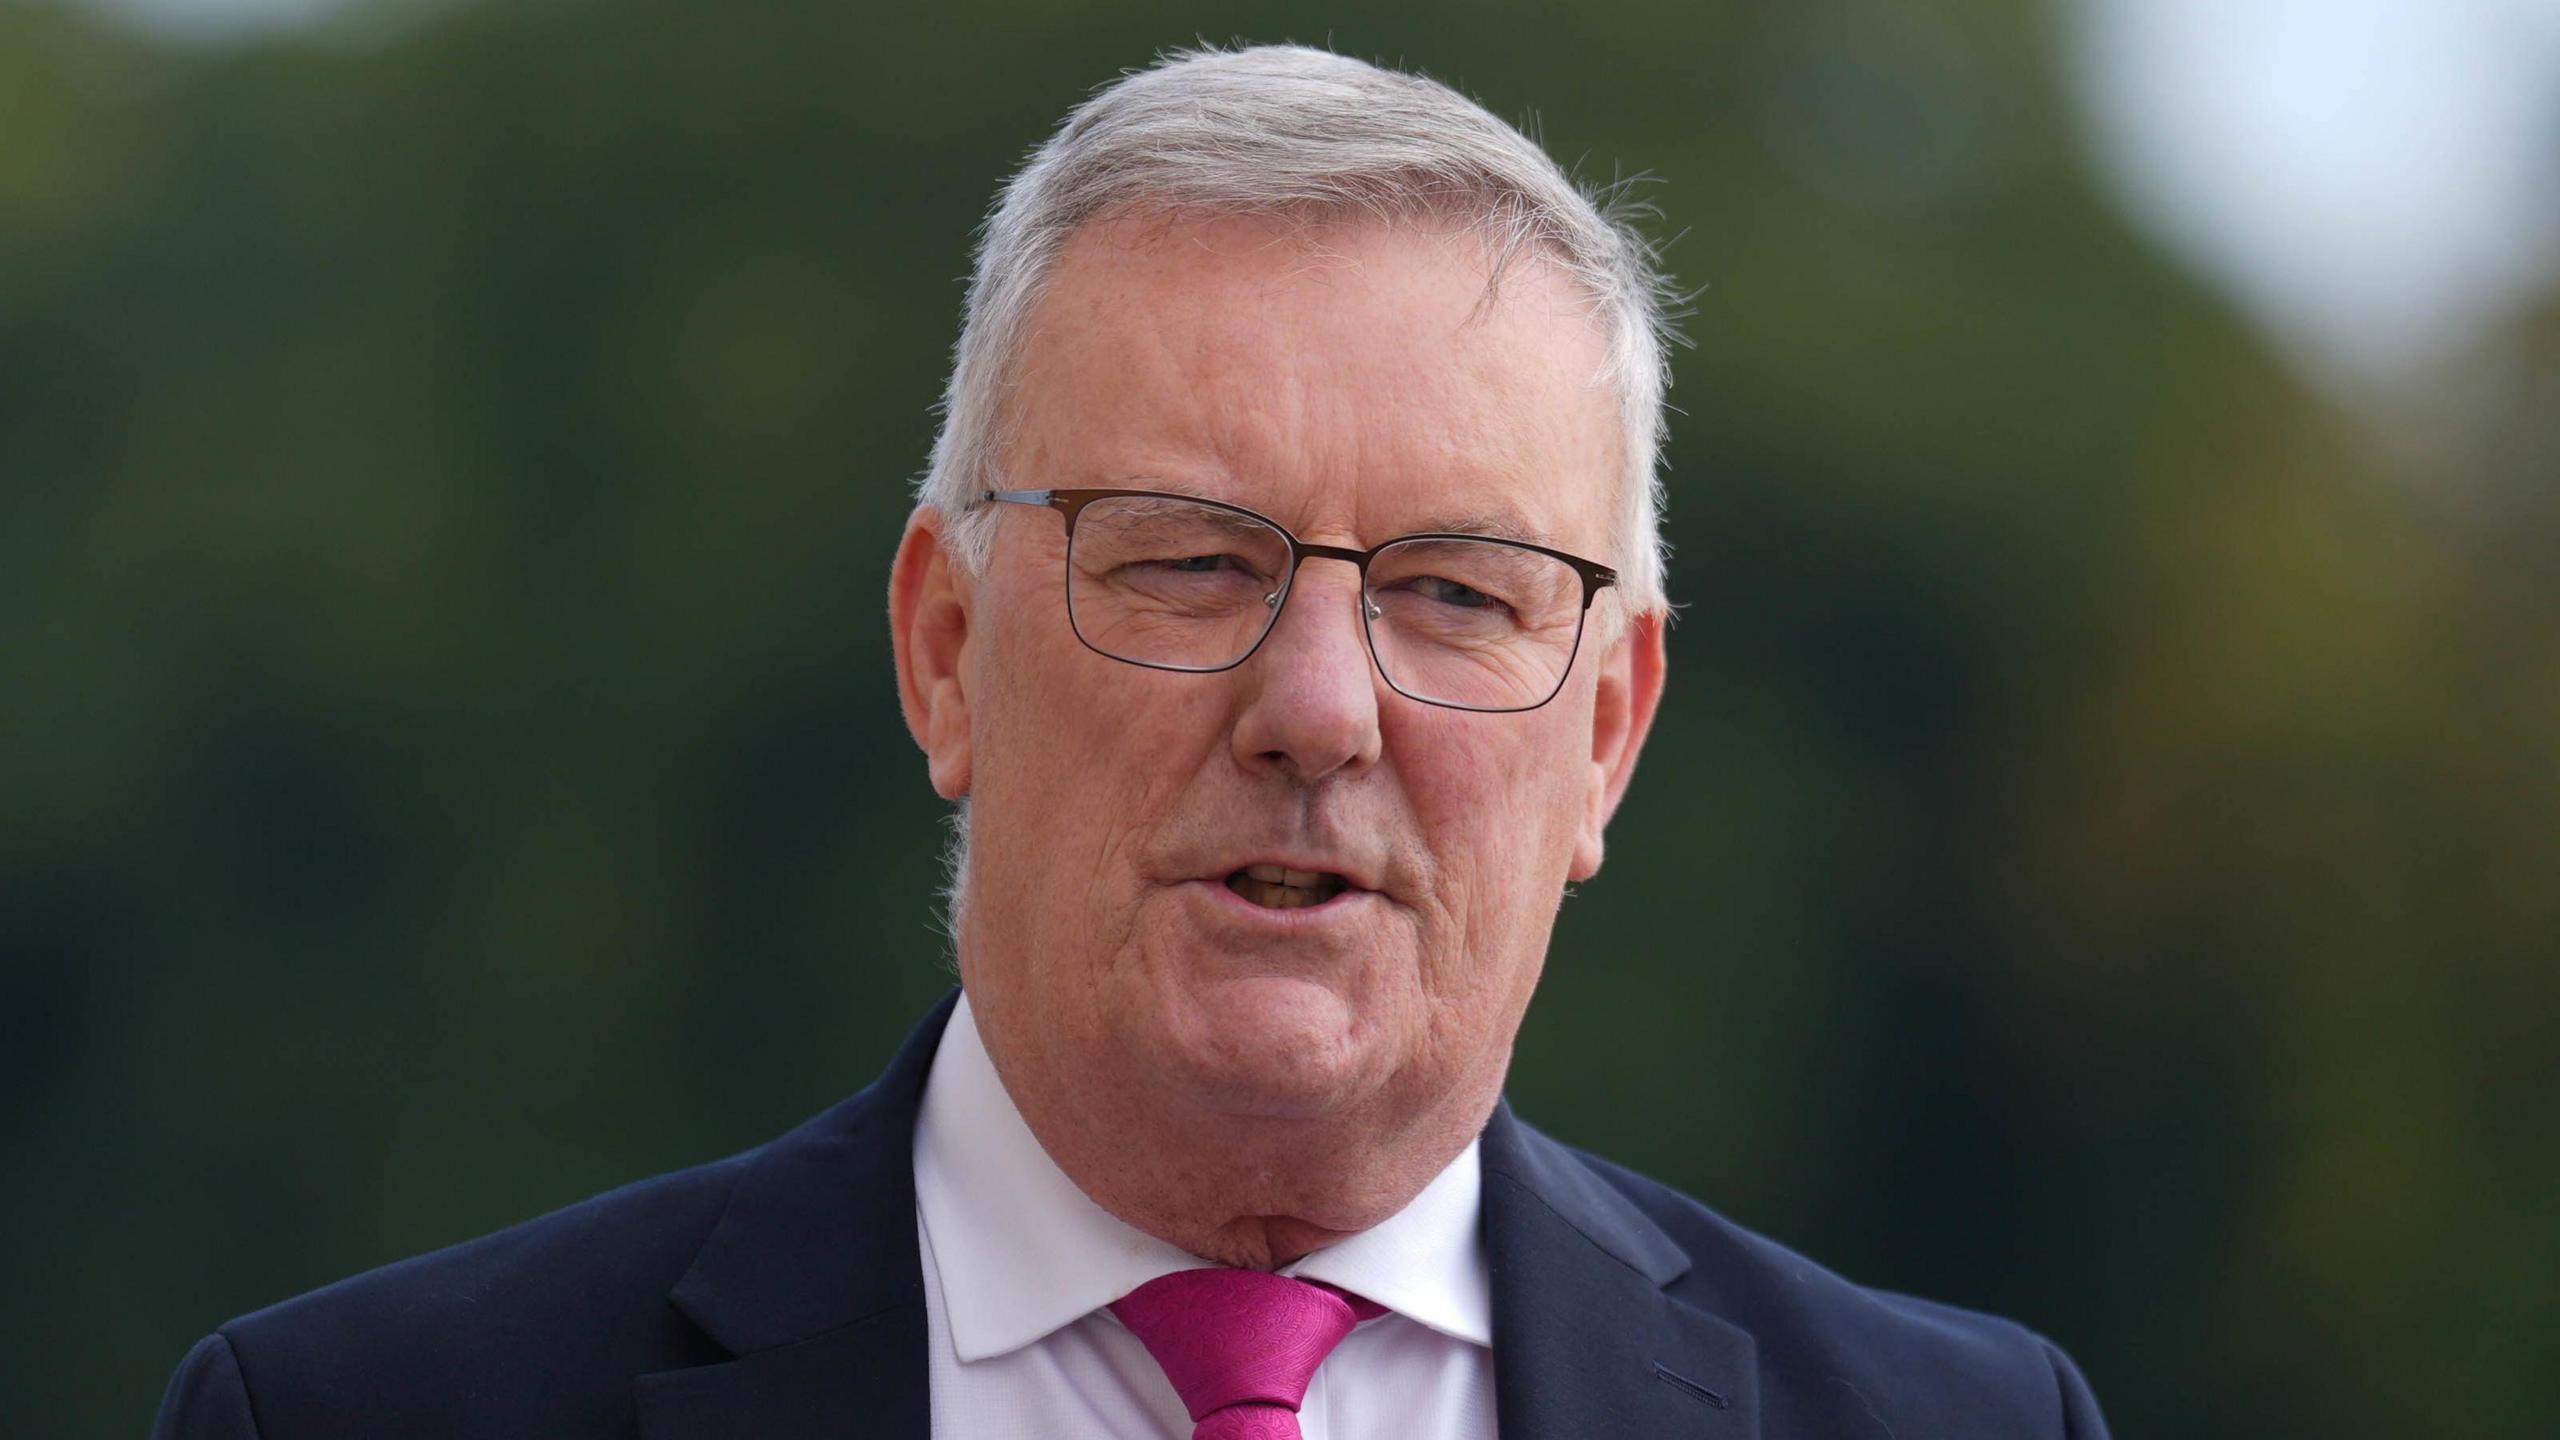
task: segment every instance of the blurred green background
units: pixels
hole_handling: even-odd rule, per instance
[[[2456,360],[2451,403],[2367,408],[2305,383],[2232,303],[2133,224],[2093,160],[2057,13],[2022,0],[1349,7],[1011,3],[932,13],[796,0],[747,6],[597,1],[365,8],[206,44],[53,3],[0,7],[0,1208],[0,1382],[10,1434],[138,1434],[186,1345],[230,1315],[648,1174],[747,1147],[862,1085],[948,980],[934,923],[941,813],[896,714],[882,618],[887,559],[927,445],[974,226],[999,180],[1088,87],[1194,36],[1302,39],[1426,69],[1522,119],[1589,176],[1650,169],[1674,268],[1701,292],[1673,394],[1673,688],[1602,877],[1568,902],[1511,1092],[1549,1130],[1652,1172],[1861,1280],[2021,1316],[2075,1352],[2124,1436],[2529,1435],[2560,1414],[2560,625],[2560,300],[2527,298]]]

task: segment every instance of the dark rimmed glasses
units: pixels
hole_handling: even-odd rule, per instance
[[[1425,533],[1395,537],[1365,551],[1304,543],[1279,523],[1238,505],[1163,492],[1123,489],[982,491],[979,502],[1047,507],[1061,513],[1067,532],[1066,585],[1070,625],[1082,644],[1108,658],[1160,670],[1208,674],[1234,668],[1250,657],[1274,627],[1301,565],[1312,557],[1352,563],[1361,573],[1359,618],[1378,672],[1394,690],[1414,700],[1470,711],[1504,713],[1537,709],[1562,690],[1596,594],[1618,579],[1612,568],[1532,543],[1459,533]]]

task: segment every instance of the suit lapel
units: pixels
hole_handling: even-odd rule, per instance
[[[1690,1269],[1689,1257],[1662,1230],[1572,1153],[1513,1117],[1507,1104],[1498,1107],[1483,1136],[1484,1229],[1493,1290],[1495,1378],[1499,1431],[1504,1440],[1571,1440],[1575,1437],[1711,1437],[1744,1440],[1758,1434],[1755,1348],[1749,1334],[1666,1293],[1664,1288]]]
[[[728,1362],[643,1376],[635,1389],[639,1425],[646,1440],[705,1440],[750,1436],[765,1440],[856,1434],[888,1440],[929,1440],[929,1362],[912,1167],[914,1126],[926,1073],[956,998],[956,990],[919,1025],[876,1084],[760,1150],[746,1162],[726,1211],[670,1297],[674,1306],[735,1357]]]

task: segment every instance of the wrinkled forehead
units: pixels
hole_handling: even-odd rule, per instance
[[[1092,223],[1071,238],[1052,270],[1009,374],[1003,472],[1020,486],[1147,485],[1245,502],[1291,524],[1369,535],[1435,528],[1438,517],[1464,517],[1472,531],[1507,521],[1525,537],[1595,555],[1605,547],[1622,439],[1603,325],[1585,292],[1559,267],[1533,252],[1507,257],[1478,230],[1432,218],[1276,216],[1189,220],[1158,215]]]

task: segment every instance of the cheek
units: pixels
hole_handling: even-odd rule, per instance
[[[1582,781],[1588,766],[1587,739],[1576,738],[1572,709],[1561,696],[1554,705],[1526,714],[1476,716],[1445,710],[1422,716],[1398,749],[1398,768],[1426,840],[1446,869],[1470,878],[1559,890],[1580,814]]]
[[[1125,903],[1140,859],[1139,844],[1156,827],[1201,761],[1202,736],[1214,737],[1215,678],[1165,676],[1093,656],[1036,595],[1006,595],[999,602],[1019,605],[1014,622],[997,626],[983,650],[977,721],[977,813],[982,824],[1001,822],[1024,842],[1006,859],[1020,874],[1038,874],[1048,895],[1082,895],[1085,909]]]
[[[1434,960],[1444,986],[1509,991],[1515,970],[1536,971],[1569,868],[1581,810],[1580,779],[1588,765],[1587,743],[1576,743],[1569,712],[1551,716],[1543,710],[1524,715],[1423,717],[1431,732],[1408,735],[1398,766],[1425,845],[1432,854],[1445,941]]]

